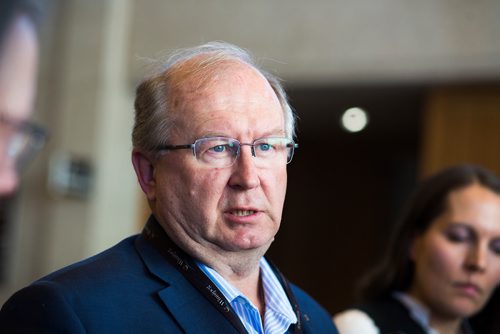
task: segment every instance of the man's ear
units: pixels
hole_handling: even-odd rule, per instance
[[[141,188],[149,201],[154,201],[156,196],[155,192],[156,188],[156,183],[155,179],[154,166],[151,158],[143,153],[135,150],[132,151],[132,163],[138,179]]]

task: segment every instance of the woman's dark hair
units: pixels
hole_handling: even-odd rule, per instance
[[[445,209],[447,197],[451,192],[475,183],[487,188],[500,195],[500,179],[490,171],[480,166],[468,164],[462,164],[447,168],[421,182],[405,207],[403,213],[398,221],[385,255],[381,263],[360,282],[360,297],[365,300],[386,296],[394,291],[405,291],[409,289],[414,273],[414,265],[410,258],[410,247],[415,237],[425,232],[431,224]]]

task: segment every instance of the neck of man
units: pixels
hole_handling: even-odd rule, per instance
[[[264,319],[265,305],[265,301],[261,275],[260,274],[260,268],[258,260],[252,269],[247,267],[243,268],[240,266],[229,266],[225,264],[217,263],[216,262],[212,263],[204,262],[215,270],[229,283],[236,288],[247,298],[251,301],[254,306],[258,309],[262,319]]]
[[[260,261],[269,247],[271,243],[258,248],[246,250],[235,250],[228,251],[213,245],[207,245],[199,243],[189,238],[170,235],[170,238],[185,252],[198,261],[208,266],[213,269],[229,283],[236,288],[257,307],[261,315],[261,319],[264,319],[265,305],[265,300],[260,271]]]
[[[219,274],[229,283],[235,287],[257,307],[263,320],[265,308],[265,301],[260,271],[260,261],[269,247],[240,251],[233,251],[229,252],[218,249],[205,248],[198,244],[199,247],[192,248],[189,254],[201,262],[212,268]]]

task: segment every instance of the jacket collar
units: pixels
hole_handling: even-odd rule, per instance
[[[209,333],[237,333],[236,330],[226,318],[219,313],[202,294],[185,279],[183,275],[166,260],[143,235],[139,235],[135,243],[136,249],[149,273],[161,280],[165,283],[165,288],[158,292],[158,297],[168,310],[177,323],[188,333],[198,332]],[[152,215],[149,222],[153,219],[154,223],[158,224]]]

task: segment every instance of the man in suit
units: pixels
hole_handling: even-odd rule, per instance
[[[233,45],[221,42],[214,42],[175,53],[160,69],[140,83],[136,92],[132,160],[138,179],[152,212],[142,234],[128,238],[105,252],[49,275],[17,293],[3,306],[0,318],[0,330],[22,330],[39,332],[96,333],[337,333],[328,313],[303,291],[288,282],[264,256],[279,229],[287,183],[286,165],[291,161],[296,145],[294,141],[294,117],[283,89],[277,78],[259,69],[247,52]]]

